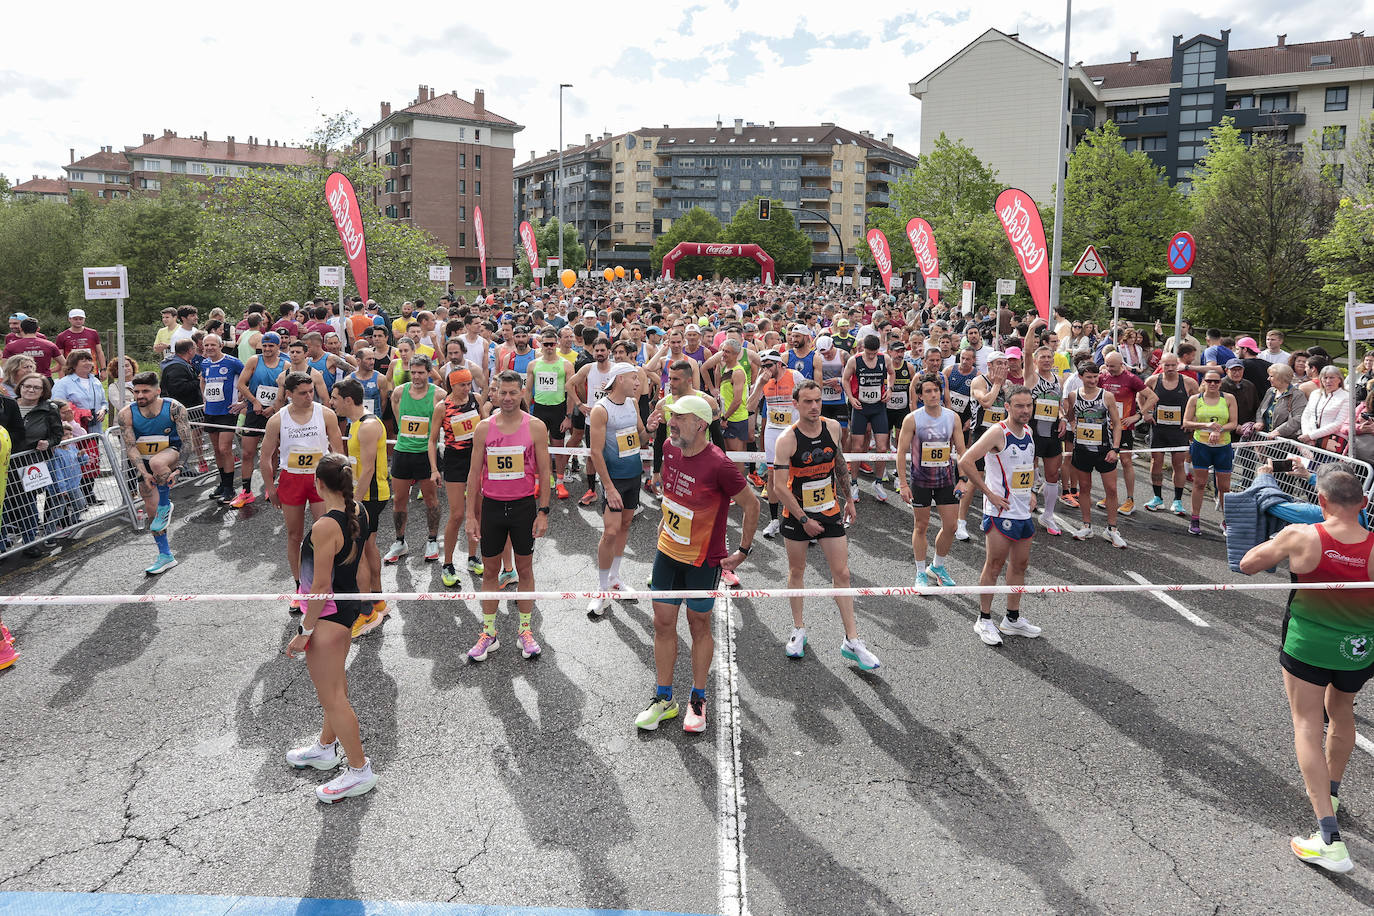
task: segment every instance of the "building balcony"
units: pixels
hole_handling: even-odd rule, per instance
[[[1095,125],[1095,111],[1087,107],[1078,107],[1071,110],[1070,115],[1070,121],[1071,127],[1075,130],[1091,130]]]
[[[1155,115],[1141,116],[1134,121],[1117,124],[1119,131],[1123,137],[1135,137],[1145,135],[1167,134],[1170,122],[1170,116],[1166,114]]]
[[[587,198],[592,201],[599,202],[609,202],[611,199],[611,192],[607,190],[593,189],[587,193]]]
[[[871,182],[885,183],[894,180],[894,173],[886,167],[870,165],[866,173],[866,181]]]
[[[607,208],[588,208],[583,213],[582,218],[589,220],[609,221],[611,217],[611,211]]]
[[[652,196],[657,199],[670,199],[673,195],[674,188],[669,187],[656,187],[652,189]]]
[[[886,206],[890,203],[890,193],[887,191],[869,191],[865,196],[865,203]]]
[[[596,182],[611,182],[611,173],[607,170],[590,170],[585,173],[587,181]]]
[[[802,200],[829,200],[832,193],[831,189],[826,187],[812,186],[804,186],[800,188],[799,197]]]
[[[656,178],[664,178],[671,177],[673,173],[673,169],[671,167],[663,166],[657,166],[652,169],[652,175]]]
[[[805,230],[805,235],[814,242],[824,244],[829,242],[833,235],[827,230]]]
[[[1237,129],[1262,129],[1305,125],[1306,119],[1305,108],[1296,108],[1280,111],[1268,111],[1257,108],[1244,108],[1224,111],[1224,116],[1234,118]]]
[[[841,257],[838,251],[825,250],[821,251],[813,251],[811,259],[812,265],[837,266],[841,263]]]
[[[715,177],[718,173],[718,169],[714,167],[709,168],[699,167],[687,167],[671,166],[668,174],[672,177]]]
[[[799,223],[818,223],[824,225],[826,224],[826,218],[819,214],[802,210],[798,212],[797,218]]]
[[[675,208],[657,208],[652,211],[652,215],[654,219],[665,219],[674,220],[683,216],[688,211],[682,211]]]
[[[831,174],[831,170],[830,166],[806,165],[800,168],[800,177],[805,178],[828,178]]]

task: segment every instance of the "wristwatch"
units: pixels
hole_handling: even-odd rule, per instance
[[[309,637],[313,635],[313,628],[308,630],[304,628],[302,624],[298,624],[298,635],[303,636]]]
[[[538,506],[538,512],[542,514],[550,514],[552,508],[548,506]]]
[[[737,550],[745,556],[748,557],[751,552],[751,548],[741,544],[737,549]]]

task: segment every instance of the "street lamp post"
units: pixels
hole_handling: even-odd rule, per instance
[[[572,84],[559,83],[559,160],[556,190],[556,218],[558,225],[558,245],[559,269],[563,270],[563,210],[562,206],[563,194],[564,165],[563,118],[563,89],[572,87]]]
[[[1065,168],[1069,135],[1069,105],[1070,99],[1069,66],[1071,10],[1072,0],[1065,1],[1064,53],[1061,68],[1061,102],[1059,115],[1056,174],[1056,197],[1053,228],[1047,330],[1053,332],[1060,299],[1063,218],[1065,194]]]

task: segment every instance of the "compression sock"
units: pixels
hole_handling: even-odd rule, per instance
[[[610,579],[611,582],[621,582],[620,571],[622,557],[616,555],[612,561],[609,569]]]
[[[704,700],[706,695],[704,689],[692,687],[691,698],[695,700],[699,699]]]
[[[160,533],[153,536],[156,545],[160,553],[166,555],[171,555],[170,545],[167,537],[165,533]]]
[[[242,484],[241,488],[244,493],[252,493],[252,478],[250,476],[242,478]]]
[[[1175,486],[1173,489],[1174,495],[1174,499],[1181,502],[1183,497],[1184,488],[1180,486]]]
[[[656,698],[660,700],[671,701],[673,694],[673,688],[671,684],[669,685],[656,685]]]
[[[220,488],[223,490],[229,490],[232,488],[234,475],[232,470],[228,471],[220,471],[219,475],[220,481]]]
[[[776,502],[769,502],[770,519],[775,520],[779,519],[780,503]]]
[[[519,629],[523,631],[532,629],[532,612],[519,612]]]
[[[1058,482],[1050,482],[1046,481],[1043,490],[1043,511],[1050,512],[1054,509],[1059,495],[1061,484]]]
[[[598,586],[600,590],[604,591],[609,589],[610,579],[610,568],[598,568]]]
[[[1153,493],[1155,498],[1162,500],[1162,483],[1156,484],[1152,483],[1152,487]]]
[[[167,505],[171,503],[170,494],[170,487],[165,484],[158,484],[156,488],[158,495],[158,503],[159,507]]]
[[[1330,844],[1340,840],[1340,834],[1338,826],[1338,820],[1336,816],[1332,815],[1333,816],[1320,818],[1319,827],[1324,844]]]
[[[1330,795],[1333,797],[1339,797],[1339,793],[1341,782],[1338,780],[1330,780]]]
[[[484,627],[483,628],[484,633],[494,636],[496,635],[496,614],[483,614]]]

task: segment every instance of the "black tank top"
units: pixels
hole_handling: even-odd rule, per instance
[[[328,590],[338,594],[358,592],[357,572],[360,553],[354,554],[354,539],[350,534],[347,517],[342,510],[331,510],[323,517],[333,519],[342,530],[343,542],[334,559],[332,587]],[[300,569],[301,581],[314,583],[314,551],[311,530],[307,530],[301,546]],[[358,610],[362,603],[355,599],[336,599],[335,604],[342,610]]]
[[[835,465],[839,450],[830,434],[828,424],[822,419],[819,435],[813,437],[803,434],[799,424],[791,426],[796,446],[789,463],[789,482],[792,492],[805,513],[826,524],[834,523],[842,510],[837,498],[834,480]],[[784,509],[789,518],[791,513]]]

